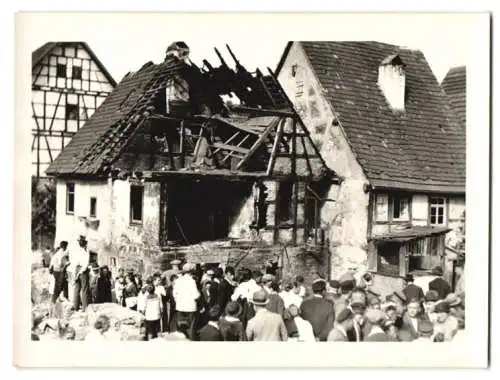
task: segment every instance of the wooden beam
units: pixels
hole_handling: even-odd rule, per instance
[[[51,152],[50,146],[46,135],[44,137],[46,144],[49,155],[50,160],[51,164],[53,162],[53,158]]]
[[[226,145],[233,141],[240,133],[239,131],[235,133],[229,138],[229,139],[224,142],[225,145],[226,143]],[[214,154],[218,153],[222,148],[218,148],[212,153]]]
[[[261,116],[273,116],[286,117],[294,118],[298,117],[292,112],[284,110],[274,110],[257,108],[240,106],[231,106],[230,109],[237,112],[248,113],[255,114]]]
[[[293,244],[297,244],[297,231],[298,209],[298,195],[300,182],[294,182],[293,187],[293,223],[292,236],[292,240]]]
[[[279,119],[275,121],[269,126],[266,129],[250,149],[248,153],[238,165],[237,164],[236,170],[239,170],[250,158],[258,149],[261,145],[267,138],[271,132],[275,129],[277,124],[279,123]]]
[[[292,176],[296,176],[296,167],[297,151],[296,147],[297,143],[297,139],[295,136],[297,129],[297,124],[296,120],[291,121],[293,124],[292,129],[293,127],[293,132],[294,136],[291,137],[292,141],[291,164],[291,172]]]
[[[52,131],[52,127],[54,122],[57,110],[60,104],[60,102],[63,94],[62,91],[59,95],[59,97],[55,108],[54,109],[54,113],[53,113],[49,128],[49,131]],[[65,118],[65,130],[67,130],[67,124],[66,115]]]
[[[222,143],[216,143],[218,142],[210,144],[213,145],[211,146],[219,149],[232,151],[244,154],[247,155],[250,150],[248,149]]]
[[[304,137],[302,136],[300,137],[301,141],[303,147],[307,165],[309,172],[312,176],[313,172],[312,167],[310,162],[309,157],[307,153],[307,150]]]
[[[275,161],[278,154],[278,149],[282,134],[283,126],[285,122],[286,119],[281,119],[278,126],[277,131],[273,145],[270,158],[268,164],[267,170],[266,172],[268,176],[271,176],[274,169]]]
[[[314,155],[315,156],[310,156],[306,154],[297,154],[293,155],[293,153],[278,153],[277,156],[280,157],[287,157],[304,158],[319,158],[318,156]]]

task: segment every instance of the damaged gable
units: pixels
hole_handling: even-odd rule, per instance
[[[236,64],[236,70],[229,68],[220,53],[221,65],[215,68],[204,59],[204,67],[199,68],[189,60],[189,50],[186,44],[177,43],[170,46],[164,62],[158,65],[146,64],[138,73],[127,75],[84,127],[49,169],[49,173],[57,175],[67,174],[104,175],[108,173],[159,175],[194,171],[206,174],[251,175],[266,177],[275,176],[321,177],[330,172],[324,163],[309,134],[272,72],[265,77],[259,70],[250,74],[227,47]],[[236,106],[223,101],[224,97],[235,100]]]

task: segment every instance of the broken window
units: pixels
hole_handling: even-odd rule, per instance
[[[430,211],[429,213],[430,217],[430,225],[446,225],[446,198],[438,197],[430,198]]]
[[[90,211],[89,213],[90,217],[96,217],[96,213],[97,199],[96,197],[91,197],[90,200]]]
[[[75,201],[75,184],[73,183],[67,183],[66,186],[66,210],[67,214],[72,214],[74,213]]]
[[[132,185],[130,188],[130,215],[131,223],[141,223],[143,219],[143,186],[137,185]]]
[[[79,66],[73,66],[72,69],[72,79],[81,80],[82,78],[82,68]]]
[[[57,64],[56,72],[56,76],[59,78],[66,78],[66,64]]]
[[[290,181],[280,182],[277,196],[278,198],[278,202],[277,219],[278,223],[284,223],[291,220],[293,215],[292,206],[293,182]]]

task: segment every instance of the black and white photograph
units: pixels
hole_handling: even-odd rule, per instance
[[[471,198],[468,188],[477,166],[489,165],[469,155],[470,143],[467,131],[473,128],[486,147],[489,132],[488,115],[471,119],[470,80],[487,92],[472,98],[488,101],[489,51],[474,52],[471,30],[489,18],[463,14],[426,16],[396,13],[384,24],[380,15],[332,15],[332,26],[356,22],[358,33],[335,36],[335,31],[300,32],[292,28],[301,17],[285,14],[241,17],[240,27],[248,36],[220,32],[239,24],[226,15],[185,15],[184,23],[173,14],[81,14],[19,14],[17,58],[25,60],[26,72],[18,74],[27,90],[21,108],[23,123],[16,121],[16,146],[22,138],[23,172],[32,203],[22,208],[31,219],[31,231],[18,231],[24,240],[22,268],[30,287],[18,295],[28,306],[22,309],[26,329],[16,336],[33,352],[43,352],[46,344],[66,350],[82,344],[91,350],[113,343],[125,350],[130,341],[156,351],[197,350],[207,355],[204,341],[215,343],[213,351],[229,347],[230,353],[263,342],[283,342],[273,350],[370,350],[382,343],[385,351],[416,350],[439,367],[439,352],[455,351],[456,362],[444,364],[461,366],[459,347],[470,346],[469,338],[485,339],[488,327],[487,296],[487,241],[471,249],[470,239],[488,239],[488,231],[470,234]],[[37,35],[37,26],[59,23],[59,27]],[[289,25],[273,34],[272,20]],[[266,24],[264,31],[255,31],[249,26],[257,21]],[[218,28],[206,34],[207,26],[219,17]],[[486,357],[486,339],[476,349]],[[477,281],[483,295],[470,288]],[[481,260],[486,267],[476,272]]]

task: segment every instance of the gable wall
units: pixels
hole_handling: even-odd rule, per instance
[[[331,186],[328,197],[335,202],[326,202],[321,213],[322,223],[329,241],[332,258],[331,271],[332,278],[336,278],[349,267],[364,270],[367,265],[366,239],[367,235],[369,194],[364,192],[363,186],[368,182],[361,167],[356,160],[340,127],[333,124],[334,116],[329,102],[325,99],[323,91],[312,70],[305,54],[299,44],[294,43],[291,48],[282,68],[278,78],[285,91],[292,101],[307,127],[327,164],[331,168],[344,179],[340,186]],[[291,75],[293,65],[297,65],[295,76]]]

